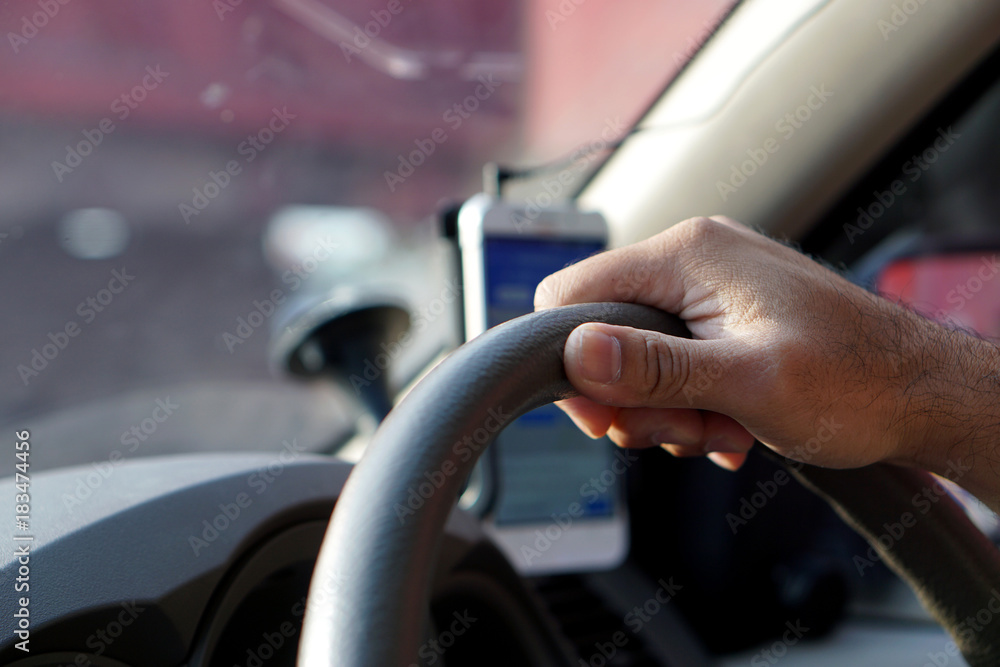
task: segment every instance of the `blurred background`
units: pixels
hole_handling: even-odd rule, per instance
[[[268,344],[278,320],[272,306],[358,284],[399,294],[429,325],[414,344],[414,365],[424,361],[452,337],[454,312],[434,306],[453,290],[448,251],[439,243],[436,212],[480,189],[482,163],[493,160],[522,167],[558,159],[600,138],[608,127],[630,127],[729,11],[736,0],[663,1],[529,0],[514,2],[303,0],[182,0],[121,3],[73,0],[0,0],[0,286],[0,426],[32,429],[33,469],[135,456],[212,449],[280,449],[286,441],[301,449],[321,450],[350,432],[355,414],[350,393],[323,382],[302,383],[283,377],[268,360]],[[0,475],[12,474],[13,459],[0,461]]]

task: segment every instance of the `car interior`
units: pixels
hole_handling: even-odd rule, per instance
[[[0,479],[7,533],[0,541],[0,664],[21,667],[412,665],[664,666],[989,665],[1000,659],[1000,628],[989,600],[1000,602],[1000,518],[961,486],[961,471],[946,479],[882,464],[848,472],[789,464],[758,443],[737,473],[655,449],[626,451],[567,429],[552,401],[569,394],[560,354],[569,330],[597,320],[687,336],[674,316],[632,304],[594,304],[529,314],[539,278],[593,252],[638,242],[692,216],[724,214],[794,246],[880,295],[973,336],[1000,337],[1000,202],[994,182],[1000,173],[1000,4],[983,0],[737,0],[599,3],[595,0],[481,1],[232,0],[78,4],[72,0],[0,0],[0,148],[0,313],[0,422],[5,442]],[[916,508],[926,519],[898,531],[893,518]],[[932,486],[933,504],[915,499]]]

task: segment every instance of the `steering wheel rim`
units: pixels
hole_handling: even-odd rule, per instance
[[[585,322],[605,322],[685,337],[689,335],[679,318],[646,306],[618,303],[571,305],[530,314],[495,327],[457,350],[423,379],[385,419],[341,493],[313,573],[298,656],[299,667],[338,665],[381,667],[412,664],[422,639],[433,568],[447,518],[474,463],[505,425],[526,412],[551,401],[576,395],[563,370],[563,350],[568,333]],[[912,496],[934,482],[927,473],[882,463],[857,470],[830,470],[783,460],[796,477],[827,500],[879,553],[882,559],[914,588],[926,608],[950,634],[970,665],[993,665],[1000,656],[1000,620],[970,634],[965,622],[995,596],[1000,601],[1000,553],[948,495],[941,498],[913,529],[914,537],[886,546],[879,538],[884,524],[912,505]]]
[[[424,633],[424,614],[412,615],[412,609],[427,609],[432,571],[446,519],[454,506],[463,483],[478,458],[505,425],[527,411],[575,393],[564,374],[562,354],[566,338],[575,327],[585,322],[604,322],[686,336],[686,330],[678,318],[646,306],[606,302],[552,309],[518,318],[490,330],[458,349],[423,379],[385,419],[346,484],[339,499],[313,574],[300,648],[298,665],[340,665],[365,666],[408,665],[414,660]]]

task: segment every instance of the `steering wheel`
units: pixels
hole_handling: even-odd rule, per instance
[[[385,419],[347,482],[338,501],[313,573],[298,658],[299,667],[411,665],[424,635],[432,573],[444,525],[475,462],[503,427],[529,410],[575,394],[563,371],[563,347],[570,332],[584,322],[603,322],[687,337],[688,333],[680,319],[649,307],[618,303],[576,305],[540,311],[497,326],[463,346],[429,373]],[[892,545],[879,538],[887,525],[913,509],[911,498],[936,482],[922,471],[881,464],[857,470],[828,470],[787,461],[793,474],[829,501],[852,526],[872,543],[883,559],[914,588],[929,611],[949,631],[971,666],[1000,664],[1000,617],[970,633],[965,621],[990,605],[992,592],[1000,589],[1000,557],[994,545],[973,526],[957,503],[946,496]]]

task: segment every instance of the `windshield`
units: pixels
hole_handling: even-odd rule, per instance
[[[484,161],[524,165],[559,158],[610,128],[631,127],[730,9],[735,0],[684,0],[656,3],[566,0],[516,2],[285,0],[182,0],[124,3],[72,0],[0,0],[4,42],[0,47],[0,261],[2,322],[0,420],[9,429],[32,428],[34,440],[50,442],[33,461],[42,466],[178,451],[224,449],[321,449],[350,430],[351,410],[342,392],[321,381],[302,383],[286,377],[267,355],[282,308],[306,294],[327,294],[363,275],[409,287],[408,307],[418,314],[454,289],[445,257],[435,250],[436,211],[479,190]],[[439,334],[448,328],[447,318],[430,318]]]

